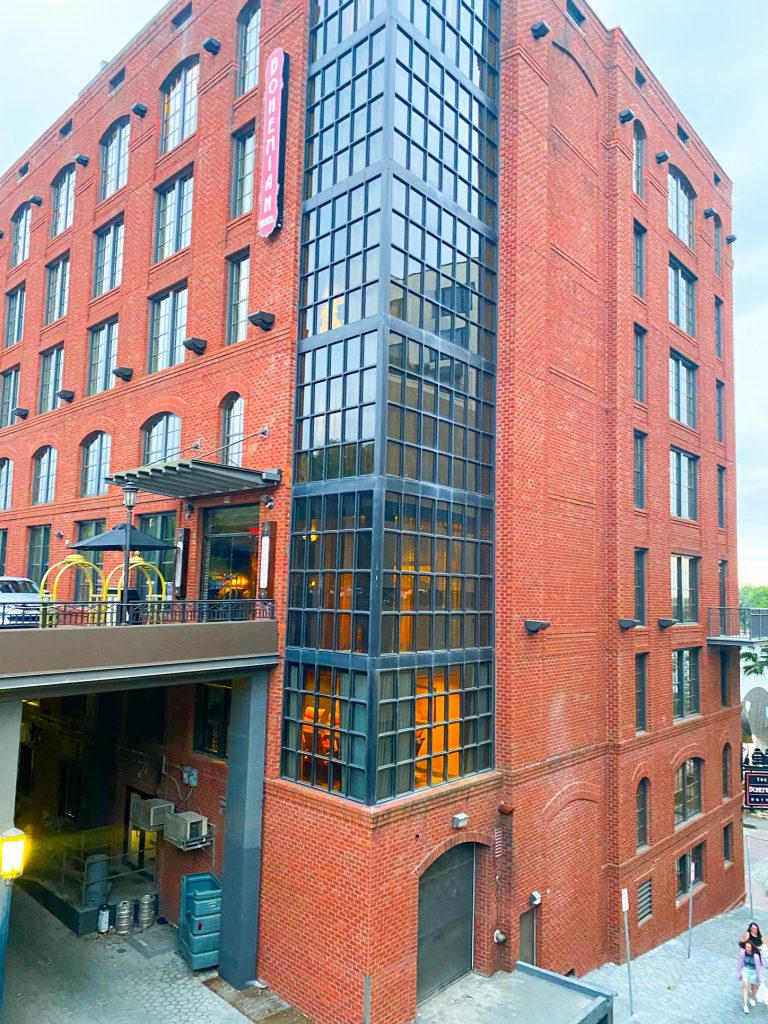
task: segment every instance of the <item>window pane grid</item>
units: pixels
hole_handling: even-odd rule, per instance
[[[181,427],[181,421],[179,417],[168,413],[164,413],[155,418],[145,429],[144,446],[144,463],[149,464],[169,460],[179,455],[180,451]]]
[[[222,419],[223,423],[221,460],[225,465],[242,466],[244,427],[244,400],[238,395],[230,398],[224,406]]]
[[[31,204],[26,204],[12,217],[11,268],[15,267],[26,260],[29,256],[31,225]]]
[[[634,331],[634,400],[645,404],[646,398],[646,374],[645,370],[646,358],[646,331],[642,328],[636,325]]]
[[[111,447],[111,435],[104,433],[98,433],[82,445],[82,464],[81,495],[85,497],[96,496],[106,493],[107,487],[105,479],[109,474]]]
[[[49,566],[50,525],[28,527],[28,567],[27,576],[39,585]]]
[[[679,719],[699,714],[700,710],[699,663],[699,648],[694,648],[677,650],[672,652],[673,685],[673,717]]]
[[[164,88],[163,115],[163,153],[172,150],[196,130],[197,118],[199,63],[197,62],[182,67]]]
[[[128,158],[128,148],[130,133],[130,122],[126,120],[113,127],[102,142],[101,157],[101,183],[100,196],[102,200],[107,198],[127,184]]]
[[[678,555],[671,555],[671,582],[672,616],[680,622],[697,622],[699,610],[699,561],[697,557]]]
[[[640,849],[648,845],[649,790],[650,786],[647,779],[642,779],[637,787],[636,796],[636,848]]]
[[[694,241],[693,234],[695,193],[686,179],[676,168],[671,168],[668,174],[668,223],[670,228],[689,248],[693,247]]]
[[[191,223],[193,188],[193,178],[191,173],[178,179],[158,192],[158,219],[156,253],[156,261],[161,261],[176,252],[189,246],[191,237]]]
[[[697,366],[672,350],[669,357],[669,413],[671,418],[695,429],[697,422]]]
[[[91,395],[104,391],[112,387],[116,381],[111,371],[116,367],[118,332],[118,321],[114,320],[91,330],[89,348],[89,365],[87,393]]]
[[[6,325],[4,347],[9,347],[21,341],[23,337],[24,329],[25,303],[26,294],[24,285],[21,285],[6,295],[7,302]]]
[[[55,180],[53,185],[52,208],[52,219],[51,230],[53,238],[71,226],[73,221],[75,190],[75,167],[70,167],[63,170]]]
[[[635,295],[641,298],[645,298],[645,245],[646,229],[636,221],[634,222],[633,245],[633,286]]]
[[[260,37],[261,11],[260,2],[249,5],[239,18],[239,61],[238,94],[241,95],[258,85],[259,75]]]
[[[717,502],[718,528],[725,528],[726,514],[726,469],[718,465],[717,472]]]
[[[51,411],[59,407],[62,401],[57,393],[62,388],[63,366],[63,359],[64,353],[63,344],[42,354],[40,358],[40,379],[39,412],[43,413]]]
[[[675,773],[674,803],[676,825],[681,823],[693,816],[702,812],[702,761],[698,757],[684,761]]]
[[[247,337],[250,269],[250,261],[248,253],[229,260],[229,305],[227,339],[229,345],[243,340]]]
[[[722,381],[717,381],[715,390],[716,408],[716,440],[722,444],[725,440],[725,385]]]
[[[643,653],[635,655],[635,700],[636,722],[636,732],[643,732],[647,730],[647,676],[648,654]]]
[[[33,473],[32,504],[47,504],[54,500],[57,455],[56,448],[46,447],[33,456]]]
[[[646,508],[646,446],[647,436],[642,432],[634,431],[634,460],[633,473],[634,507],[641,509]]]
[[[5,511],[11,509],[12,499],[13,467],[13,463],[9,458],[0,459],[0,510]]]
[[[646,579],[647,549],[636,548],[634,552],[634,618],[641,625],[646,625]]]
[[[46,325],[66,316],[68,305],[70,260],[67,254],[48,267],[47,278]]]
[[[237,217],[251,211],[253,203],[254,175],[255,129],[251,128],[235,137],[235,146],[233,202],[232,216]]]
[[[698,517],[697,506],[697,491],[698,457],[677,449],[670,449],[670,512],[674,516],[695,521]]]
[[[186,336],[188,288],[184,286],[153,300],[151,304],[151,326],[149,356],[149,373],[161,370],[183,362],[185,353],[182,343]]]
[[[696,331],[695,310],[696,278],[674,258],[670,255],[669,266],[669,320],[691,336],[695,337]]]
[[[723,301],[716,297],[714,304],[714,322],[715,344],[715,353],[718,358],[722,358],[723,354]]]
[[[94,296],[97,297],[121,285],[124,238],[124,223],[121,219],[96,234],[96,250]]]
[[[13,410],[18,404],[19,382],[20,372],[18,366],[3,372],[0,378],[2,383],[0,393],[0,428],[10,426],[14,421],[12,414]]]

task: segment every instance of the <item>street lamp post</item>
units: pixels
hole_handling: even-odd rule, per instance
[[[134,484],[129,482],[123,485],[123,503],[126,510],[126,530],[124,552],[122,602],[122,624],[126,625],[130,623],[128,588],[130,568],[130,539],[131,535],[133,510],[135,506],[138,489]]]
[[[9,926],[12,888],[13,881],[21,875],[23,870],[26,837],[22,831],[16,828],[11,828],[0,834],[0,1018],[2,1014],[5,965]]]

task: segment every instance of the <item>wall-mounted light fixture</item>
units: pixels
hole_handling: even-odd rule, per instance
[[[640,624],[639,620],[631,618],[621,618],[617,620],[619,626],[622,631],[627,631],[632,629],[636,627]]]
[[[248,315],[249,322],[263,331],[267,331],[271,330],[275,322],[275,315],[266,311],[259,310]]]
[[[711,207],[704,210],[704,218],[709,219],[715,217],[717,214],[717,210]]]
[[[669,154],[667,150],[663,150],[655,153],[655,159],[657,164],[662,164],[669,160]]]
[[[184,348],[199,356],[203,354],[206,350],[207,342],[205,339],[191,337],[183,340],[182,344]]]
[[[29,414],[29,409],[24,407],[17,407],[12,408],[11,415],[18,419],[26,420]]]
[[[527,633],[533,635],[548,628],[552,624],[546,620],[539,620],[527,619],[523,621]]]
[[[55,531],[54,536],[56,539],[60,540],[64,538],[64,534],[62,530],[59,530]]]
[[[189,520],[192,516],[194,512],[194,505],[189,502],[183,504],[184,516],[185,520]]]
[[[532,37],[536,40],[543,38],[550,32],[550,28],[547,22],[543,20],[540,20],[531,25],[531,31]]]
[[[81,153],[75,156],[75,163],[83,167],[87,167],[91,159],[86,155]]]
[[[728,236],[727,234],[725,239],[727,244],[731,245],[732,244],[737,240],[737,236],[734,234],[729,234]]]
[[[130,381],[133,375],[133,369],[129,367],[120,366],[113,368],[112,373],[114,376],[124,381]]]
[[[679,620],[675,618],[668,617],[663,617],[658,619],[658,624],[660,629],[666,629],[677,624]]]
[[[0,230],[0,239],[4,238],[5,233],[3,232],[5,231]]]
[[[56,396],[62,400],[68,403],[72,402],[75,396],[75,392],[71,390],[65,389],[61,389],[56,392]]]
[[[140,118],[144,118],[148,112],[148,108],[144,103],[137,102],[132,105],[131,110],[133,114]]]
[[[265,509],[270,511],[274,508],[275,504],[275,498],[271,495],[265,495],[260,498],[261,503]]]
[[[39,207],[43,204],[43,200],[42,196],[38,195],[32,195],[29,199],[30,203]]]
[[[221,42],[213,37],[208,37],[202,44],[202,48],[215,57],[219,52],[221,48]]]
[[[627,108],[620,111],[618,115],[619,120],[621,124],[625,124],[633,120],[635,117],[634,111],[630,108]]]
[[[451,823],[453,829],[462,829],[468,827],[469,819],[467,814],[463,812],[460,812],[452,816]]]

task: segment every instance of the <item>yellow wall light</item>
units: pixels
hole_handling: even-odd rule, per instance
[[[23,872],[25,854],[26,838],[25,833],[16,828],[11,828],[0,834],[0,876],[7,881],[11,881],[19,877]]]

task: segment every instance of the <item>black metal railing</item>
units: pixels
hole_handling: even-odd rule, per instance
[[[160,624],[249,621],[263,619],[275,619],[274,599],[175,600],[149,600],[129,601],[127,606],[116,600],[73,602],[45,600],[39,604],[21,604],[5,603],[0,606],[0,626],[12,628],[30,627],[53,628],[67,626],[155,625]]]
[[[753,642],[763,641],[768,642],[768,608],[735,608],[717,607],[709,609],[708,618],[708,637],[713,638],[732,639]]]

